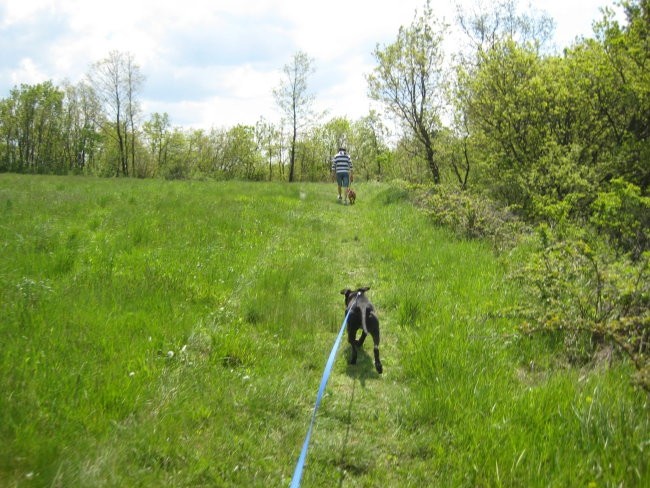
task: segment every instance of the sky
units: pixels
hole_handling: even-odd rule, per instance
[[[228,128],[240,124],[254,125],[261,117],[276,124],[282,116],[272,94],[282,81],[282,70],[299,50],[313,58],[314,73],[309,78],[308,87],[315,97],[315,110],[327,113],[326,119],[339,116],[355,120],[377,107],[368,98],[366,77],[376,64],[373,52],[376,46],[385,46],[395,40],[400,26],[408,26],[425,4],[425,0],[177,0],[117,0],[97,2],[90,0],[0,0],[0,98],[6,98],[13,87],[50,81],[59,86],[65,81],[75,84],[83,79],[93,64],[106,58],[111,51],[130,52],[145,78],[139,97],[145,119],[153,113],[168,113],[172,126],[187,128]],[[554,44],[559,48],[568,47],[578,36],[592,37],[592,23],[602,18],[601,7],[615,7],[612,0],[519,0],[520,8],[531,7],[555,19]],[[476,6],[476,0],[430,0],[436,17],[450,24],[455,24],[456,3],[466,7]]]

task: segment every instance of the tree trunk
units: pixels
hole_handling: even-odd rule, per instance
[[[295,114],[294,117],[293,136],[292,140],[290,154],[290,165],[289,178],[289,182],[293,182],[294,180],[295,153],[296,142],[297,136],[297,125],[295,118]]]
[[[439,168],[435,160],[435,152],[434,152],[431,134],[423,127],[421,127],[422,137],[425,148],[426,160],[429,167],[431,171],[434,182],[437,186],[441,181]]]
[[[426,151],[426,155],[428,164],[431,171],[434,182],[437,186],[441,181],[439,169],[435,161],[434,157],[434,153],[433,149],[429,146],[427,146]]]

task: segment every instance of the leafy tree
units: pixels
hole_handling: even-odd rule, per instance
[[[601,108],[604,112],[603,116],[615,138],[612,148],[614,154],[612,172],[641,187],[646,192],[650,184],[650,98],[650,0],[624,0],[619,3],[623,10],[627,22],[623,26],[616,21],[612,10],[606,10],[605,18],[596,27],[596,32],[600,39],[606,56],[604,66],[611,82],[603,86],[597,96],[605,98]],[[606,89],[613,91],[614,97],[607,97]]]
[[[390,151],[386,141],[389,135],[388,130],[381,120],[377,112],[372,111],[367,115],[353,123],[352,127],[357,164],[357,174],[361,174],[365,173],[367,179],[373,178],[381,179],[383,175],[384,165],[389,158]]]
[[[6,170],[34,172],[34,173],[61,172],[65,166],[61,133],[62,127],[63,93],[49,81],[35,85],[21,85],[20,89],[16,88],[12,89],[8,100],[3,101],[0,111],[2,118],[0,122],[0,131],[4,142],[3,146],[2,165]]]
[[[281,132],[273,124],[262,117],[256,124],[255,129],[255,138],[257,145],[257,150],[259,151],[268,167],[268,177],[269,181],[273,181],[273,166],[275,161],[278,166],[278,174],[281,175],[282,165],[280,150],[281,148]]]
[[[484,147],[484,162],[492,191],[505,202],[526,207],[530,205],[527,176],[535,161],[539,159],[541,147],[539,129],[543,130],[535,113],[538,107],[533,95],[537,93],[535,84],[539,82],[540,60],[534,51],[520,47],[512,41],[506,41],[481,54],[480,67],[476,72],[461,71],[459,84],[462,88],[461,99],[470,134]]]
[[[276,102],[289,122],[291,129],[291,137],[289,163],[289,181],[293,183],[294,177],[297,139],[300,130],[304,129],[311,121],[313,112],[312,107],[314,96],[308,89],[308,77],[314,72],[313,59],[303,52],[297,52],[289,63],[283,67],[283,78],[280,85],[273,92]]]
[[[18,102],[17,91],[13,90],[10,97],[0,101],[0,170],[5,171],[20,171],[20,159],[18,153],[17,139],[18,128],[16,115]]]
[[[242,125],[237,125],[227,131],[225,135],[225,147],[223,153],[223,167],[227,169],[226,174],[232,178],[241,178],[251,180],[257,180],[262,179],[262,160],[261,155],[258,151],[254,136],[255,132],[254,127]]]
[[[92,65],[88,78],[90,83],[94,88],[103,104],[108,120],[112,121],[112,132],[118,149],[119,164],[116,169],[116,174],[126,176],[130,175],[130,168],[133,164],[135,155],[135,120],[139,111],[137,95],[144,79],[131,54],[117,51],[111,51],[108,57]]]
[[[77,85],[65,84],[64,88],[65,94],[63,119],[64,145],[65,158],[69,165],[69,169],[73,171],[83,171],[89,166],[93,165],[100,146],[99,129],[101,122],[101,107],[95,93],[87,83],[82,82]]]
[[[152,163],[153,168],[157,169],[167,166],[169,154],[170,134],[170,124],[169,117],[167,113],[162,114],[154,113],[149,120],[143,124],[142,130],[148,153],[148,157]],[[155,170],[146,172],[150,174],[155,174]]]
[[[396,42],[382,48],[377,47],[374,52],[378,65],[367,78],[371,98],[384,104],[391,115],[403,124],[408,132],[420,145],[434,181],[438,185],[441,181],[439,164],[436,158],[433,142],[441,127],[441,117],[444,106],[444,93],[446,84],[443,66],[444,57],[442,47],[443,35],[448,27],[435,18],[429,2],[427,1],[423,14],[416,17],[409,27],[400,27]]]
[[[603,42],[588,39],[565,51],[562,56],[542,56],[534,43],[519,44],[511,39],[499,42],[478,53],[476,64],[459,70],[458,101],[472,147],[483,150],[473,152],[481,167],[479,172],[485,185],[501,200],[520,207],[528,217],[551,219],[571,213],[588,217],[592,210],[589,205],[603,185],[620,175],[645,191],[644,183],[647,179],[648,127],[647,74],[638,68],[649,51],[643,48],[642,36],[630,35],[644,30],[631,27],[644,9],[630,9],[630,27],[622,28],[606,18],[601,29]]]

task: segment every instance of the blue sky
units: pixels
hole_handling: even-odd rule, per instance
[[[230,127],[238,123],[253,124],[261,117],[276,123],[280,116],[271,92],[280,82],[280,72],[297,51],[304,51],[315,60],[315,73],[310,79],[310,88],[316,98],[316,108],[333,116],[346,116],[353,120],[367,114],[372,105],[368,98],[365,77],[374,67],[373,48],[394,41],[400,26],[410,24],[416,10],[421,11],[426,0],[333,0],[314,2],[306,0],[113,0],[107,3],[88,0],[0,0],[0,98],[5,98],[12,87],[52,80],[56,85],[66,80],[75,83],[82,79],[92,63],[103,60],[112,49],[132,53],[145,79],[140,96],[145,117],[154,112],[167,112],[174,126],[205,128]],[[578,36],[592,36],[592,22],[601,18],[600,7],[614,5],[613,0],[531,0],[532,8],[549,14],[556,22],[555,45],[565,47]],[[453,24],[456,4],[473,6],[478,0],[431,1],[437,17]],[[529,5],[528,0],[519,0],[521,9]]]

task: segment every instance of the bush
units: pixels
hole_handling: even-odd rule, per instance
[[[507,208],[500,205],[484,196],[454,187],[438,185],[433,188],[415,187],[416,203],[427,211],[435,224],[449,228],[461,239],[486,239],[492,242],[497,249],[514,245],[524,230],[524,224]]]
[[[613,181],[611,191],[599,194],[593,203],[592,228],[587,221],[581,225],[570,218],[571,203],[567,201],[543,204],[544,215],[552,225],[542,224],[532,237],[533,247],[529,259],[518,265],[515,276],[521,283],[526,303],[521,313],[528,319],[520,328],[525,334],[548,333],[560,335],[564,342],[564,352],[569,363],[583,365],[590,361],[600,349],[612,346],[629,357],[636,367],[635,382],[650,392],[650,363],[648,355],[650,344],[650,254],[647,250],[647,231],[648,199],[641,197],[638,188],[621,181]],[[481,238],[490,240],[498,250],[508,248],[521,241],[527,227],[507,209],[478,194],[439,185],[433,188],[418,186],[412,188],[415,201],[430,215],[435,224],[449,228],[461,239]]]
[[[607,192],[600,192],[592,205],[592,212],[591,221],[599,231],[606,235],[610,243],[617,249],[626,253],[630,253],[633,259],[638,259],[648,248],[650,241],[650,198],[642,196],[640,188],[619,178],[611,181],[611,189]]]
[[[526,315],[532,319],[521,327],[524,332],[529,333],[552,331],[563,335],[568,359],[572,362],[586,362],[604,344],[609,343],[631,358],[636,367],[635,382],[650,392],[650,364],[648,353],[650,342],[650,253],[646,252],[634,260],[616,255],[609,246],[592,237],[590,243],[586,238],[570,237],[557,238],[548,227],[541,227],[539,234],[541,246],[517,273],[529,299]]]

